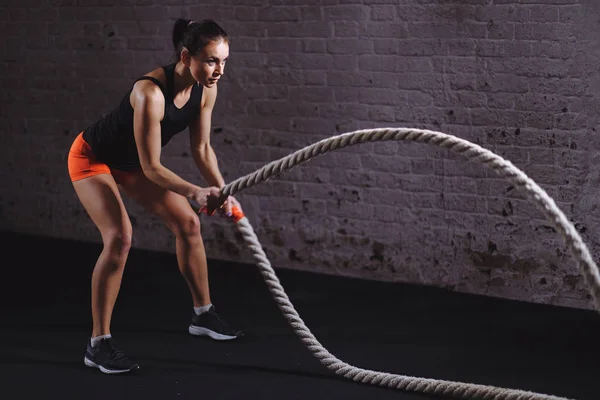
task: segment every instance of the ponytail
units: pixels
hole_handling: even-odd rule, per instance
[[[182,41],[185,32],[191,20],[182,19],[177,19],[173,27],[172,34],[172,41],[176,52],[180,53],[180,44]]]

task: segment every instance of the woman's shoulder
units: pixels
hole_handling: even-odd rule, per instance
[[[150,97],[159,97],[164,98],[163,88],[158,85],[160,81],[158,82],[148,79],[141,79],[134,83],[132,90],[132,94],[139,96]]]
[[[167,84],[167,78],[163,67],[159,67],[142,75],[138,78],[135,83],[145,82],[147,83],[152,82],[156,83],[157,80],[165,88]],[[150,78],[152,79],[145,79]]]
[[[138,77],[134,83],[132,90],[140,94],[152,96],[159,95],[164,95],[164,92],[167,85],[167,79],[163,67],[159,67],[145,74]]]
[[[218,89],[216,85],[212,87],[204,87],[203,85],[199,84],[200,89],[201,93],[201,107],[203,108],[207,107],[212,108],[216,101]]]
[[[165,101],[165,97],[162,86],[159,79],[150,75],[146,75],[144,76],[153,79],[139,79],[135,82],[131,91],[130,100],[130,104],[134,110],[138,105],[143,104],[148,105],[152,104],[157,106],[164,107]]]

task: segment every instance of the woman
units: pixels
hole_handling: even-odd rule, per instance
[[[117,348],[110,331],[110,322],[132,240],[132,225],[122,199],[120,191],[163,220],[176,237],[176,254],[179,268],[189,287],[193,299],[194,313],[188,330],[192,335],[205,336],[218,340],[230,340],[240,337],[242,333],[228,326],[216,313],[210,298],[206,257],[198,216],[189,204],[193,201],[211,213],[216,209],[230,216],[233,206],[242,209],[235,198],[219,199],[220,190],[225,184],[210,142],[211,117],[217,94],[217,82],[222,77],[229,52],[228,34],[211,19],[198,22],[180,19],[173,26],[173,41],[178,61],[156,69],[137,79],[129,92],[113,111],[87,128],[77,136],[69,152],[68,169],[77,196],[102,235],[103,248],[92,273],[92,307],[93,328],[84,359],[86,365],[112,375],[136,370],[140,367]],[[210,187],[201,187],[185,180],[161,164],[161,149],[174,135],[189,127],[191,152],[195,163]]]

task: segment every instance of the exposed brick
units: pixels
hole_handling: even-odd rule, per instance
[[[75,197],[66,172],[66,150],[77,133],[115,106],[136,78],[174,59],[170,33],[175,18],[212,18],[220,22],[230,35],[231,54],[213,114],[213,145],[227,181],[252,172],[320,140],[350,131],[380,127],[427,129],[464,139],[512,163],[552,196],[568,218],[577,223],[594,254],[598,252],[597,189],[598,115],[599,61],[595,27],[598,5],[580,0],[469,0],[460,2],[376,0],[304,0],[295,4],[281,0],[249,0],[239,3],[143,0],[133,6],[114,0],[65,0],[58,2],[8,1],[2,10],[0,34],[7,39],[0,46],[0,117],[4,166],[0,216],[3,229],[98,241],[98,232]],[[475,153],[416,140],[357,144],[326,153],[238,194],[274,263],[315,271],[453,287],[460,291],[587,308],[586,292],[564,260],[567,249],[539,209],[510,181],[472,158]],[[126,198],[126,204],[136,222],[134,246],[174,252],[174,244],[163,224]],[[189,154],[187,134],[182,134],[163,149],[163,162],[187,180],[199,179]],[[490,252],[490,240],[495,254],[511,254],[484,279],[470,254]],[[356,266],[337,267],[363,247],[366,255],[373,240],[386,245],[386,264],[374,265],[367,256],[355,255]],[[231,259],[219,243],[210,221],[204,227],[209,257]],[[511,267],[543,252],[545,257],[534,270],[516,273]],[[305,261],[289,260],[289,249],[301,246],[306,255]],[[541,275],[549,283],[539,285]]]

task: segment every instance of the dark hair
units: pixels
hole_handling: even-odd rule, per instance
[[[228,36],[224,29],[220,27],[217,23],[212,20],[206,19],[201,21],[197,21],[185,19],[177,19],[173,27],[172,35],[172,39],[175,50],[175,55],[178,60],[182,49],[186,48],[192,56],[196,55],[200,50],[213,41],[223,40],[229,43]]]

